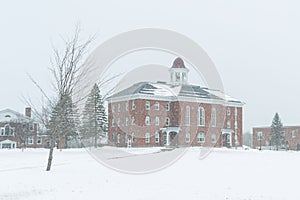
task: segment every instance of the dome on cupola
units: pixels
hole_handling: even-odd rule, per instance
[[[179,57],[177,57],[174,61],[172,67],[173,68],[185,68],[184,61]]]

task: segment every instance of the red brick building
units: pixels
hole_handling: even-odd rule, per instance
[[[39,124],[35,120],[31,118],[31,108],[25,108],[25,115],[17,112],[10,109],[0,110],[0,148],[25,148],[27,147],[32,148],[47,147],[47,140],[48,142],[47,136],[43,135],[39,128]]]
[[[270,131],[271,133],[271,127],[257,127],[253,128],[253,148],[260,149],[275,149],[274,145],[272,145]],[[282,129],[282,133],[285,139],[285,144],[280,148],[286,148],[292,150],[299,150],[300,148],[300,126],[284,126]]]
[[[194,85],[188,84],[188,70],[185,66],[182,58],[176,58],[170,70],[170,83],[159,82],[154,83],[150,82],[140,82],[109,97],[108,100],[108,139],[111,144],[118,146],[188,146],[224,146],[229,147],[242,145],[243,111],[243,103],[226,95],[220,91]]]

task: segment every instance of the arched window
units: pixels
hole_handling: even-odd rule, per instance
[[[205,137],[204,133],[198,133],[197,135],[198,143],[204,143],[205,141]]]
[[[203,107],[199,107],[198,110],[198,126],[204,126],[205,124],[205,111]]]
[[[216,127],[216,109],[214,108],[212,108],[211,115],[211,123],[212,127]]]
[[[190,106],[186,106],[185,119],[185,123],[188,127],[190,124]]]
[[[146,101],[145,106],[146,110],[150,110],[150,102],[148,101]]]
[[[145,125],[150,125],[150,118],[151,117],[147,116],[145,118]]]

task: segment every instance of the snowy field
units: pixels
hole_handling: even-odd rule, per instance
[[[20,149],[9,150],[1,149],[0,154],[0,199],[10,199],[14,200],[23,199],[33,200],[64,199],[149,199],[172,199],[237,200],[283,200],[300,199],[300,152],[279,152],[248,150],[214,149],[205,159],[199,159],[200,148],[190,148],[182,157],[169,167],[154,173],[135,175],[120,173],[104,166],[98,162],[84,149],[55,150],[54,161],[51,172],[45,172],[48,149],[26,149],[23,153]],[[139,149],[132,148],[124,151],[112,160],[116,162],[133,158],[127,155],[134,155],[135,159],[144,159],[150,155],[162,155],[173,151],[162,151],[158,148],[148,149],[139,148]],[[106,148],[107,155],[106,159],[112,159],[114,149]]]

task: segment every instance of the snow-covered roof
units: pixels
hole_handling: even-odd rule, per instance
[[[10,109],[5,109],[0,111],[0,122],[18,122],[23,121],[27,122],[31,121],[31,118],[28,117],[22,114]]]
[[[190,84],[176,85],[169,84],[165,82],[159,82],[154,83],[150,82],[140,82],[135,84],[128,88],[116,93],[106,99],[111,100],[115,98],[132,96],[138,94],[143,95],[150,95],[154,97],[160,97],[158,98],[165,97],[188,97],[198,99],[204,99],[208,100],[210,99],[215,100],[219,100],[227,102],[243,104],[241,101],[231,97],[218,90],[208,89],[208,88]]]
[[[0,144],[7,143],[17,143],[14,141],[12,141],[8,139],[2,141],[0,141]]]

